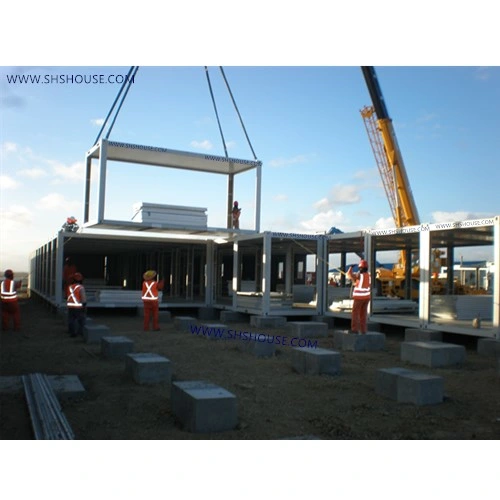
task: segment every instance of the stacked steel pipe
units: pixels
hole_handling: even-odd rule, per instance
[[[47,376],[39,373],[22,376],[26,398],[29,410],[35,437],[38,440],[71,440],[75,438],[74,434],[63,412]]]

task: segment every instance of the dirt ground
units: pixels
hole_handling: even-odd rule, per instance
[[[382,352],[342,352],[342,373],[338,376],[294,374],[291,367],[291,347],[278,346],[276,357],[258,360],[249,353],[237,350],[236,341],[214,342],[175,330],[173,323],[161,324],[161,332],[142,332],[142,316],[106,311],[89,313],[95,322],[109,326],[113,335],[125,335],[135,341],[135,351],[157,353],[171,360],[173,367],[173,380],[208,380],[225,388],[237,396],[239,423],[235,430],[210,434],[195,434],[183,431],[172,415],[167,385],[163,384],[149,386],[136,384],[124,375],[124,361],[102,359],[99,344],[85,344],[81,338],[69,338],[64,319],[33,298],[22,301],[22,332],[2,331],[0,339],[0,376],[9,376],[40,372],[50,375],[77,375],[86,389],[85,397],[61,402],[63,411],[78,440],[183,440],[188,439],[267,440],[314,435],[320,439],[379,440],[428,439],[492,440],[500,438],[500,380],[494,358],[477,355],[475,339],[461,336],[445,337],[444,340],[466,345],[467,359],[463,367],[440,369],[412,366],[400,360],[400,345],[404,338],[403,328],[386,330],[386,350]],[[419,407],[382,398],[375,393],[376,369],[399,366],[444,376],[445,398],[443,404]],[[34,439],[24,394],[4,394],[0,394],[0,438],[6,440],[25,440]],[[333,329],[327,338],[319,339],[318,346],[333,349]],[[234,329],[253,330],[248,324],[230,324]],[[284,330],[269,328],[267,333],[284,334]]]

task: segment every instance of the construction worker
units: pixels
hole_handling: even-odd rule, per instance
[[[78,335],[83,335],[83,329],[85,325],[87,300],[86,293],[83,283],[83,277],[81,273],[77,272],[71,278],[72,283],[68,287],[67,307],[68,311],[68,329],[71,337],[75,337]]]
[[[142,295],[142,299],[144,307],[144,331],[149,331],[149,327],[151,318],[152,317],[154,331],[160,331],[159,322],[159,291],[163,289],[164,284],[163,280],[159,281],[156,280],[157,274],[155,270],[148,270],[143,274]]]
[[[238,205],[238,201],[234,201],[232,212],[233,228],[238,229],[239,229],[239,220],[241,212],[241,210]]]
[[[353,300],[353,304],[351,320],[351,328],[350,333],[356,333],[367,334],[367,312],[370,301],[371,293],[371,278],[368,272],[368,264],[366,260],[362,259],[358,264],[359,272],[353,274],[351,266],[347,272],[347,276],[354,284],[352,296]]]
[[[5,332],[9,328],[9,324],[11,319],[13,320],[14,331],[20,331],[20,309],[17,295],[17,291],[21,286],[21,281],[14,282],[14,274],[12,270],[7,269],[4,274],[5,279],[1,282],[1,294],[2,316],[2,328]]]
[[[70,257],[66,257],[63,269],[63,285],[64,297],[67,298],[69,293],[68,287],[72,282],[72,276],[77,272],[77,268],[72,261]]]

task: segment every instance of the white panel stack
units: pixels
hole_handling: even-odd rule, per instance
[[[207,227],[207,208],[166,205],[141,202],[133,205],[134,214],[132,218],[133,221],[143,223],[157,224],[187,227],[185,226],[196,227]]]

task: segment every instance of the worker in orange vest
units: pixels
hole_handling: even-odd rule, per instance
[[[160,331],[159,322],[159,291],[163,289],[164,284],[163,280],[159,281],[156,280],[157,274],[155,270],[148,270],[143,274],[142,295],[142,300],[144,307],[144,331],[149,331],[149,327],[151,318],[152,317],[154,331]]]
[[[351,328],[350,333],[356,333],[367,334],[367,311],[371,296],[371,278],[368,272],[368,263],[363,258],[358,265],[359,271],[358,273],[352,273],[352,267],[350,267],[347,272],[347,276],[354,284],[352,296],[353,300],[353,304],[351,320]]]
[[[1,282],[1,294],[2,316],[2,328],[5,332],[9,327],[10,321],[13,320],[14,331],[20,331],[20,309],[17,295],[17,291],[21,286],[21,281],[14,281],[14,274],[12,270],[7,269],[4,274],[5,279]]]
[[[71,337],[75,337],[78,335],[83,335],[83,330],[86,320],[86,311],[87,301],[86,292],[83,284],[83,277],[81,273],[77,272],[71,277],[72,284],[69,285],[68,290],[67,304],[68,314],[68,329]]]
[[[67,298],[69,293],[69,287],[72,282],[72,276],[77,272],[77,268],[72,261],[70,257],[66,257],[63,269],[63,290],[65,294],[64,297]]]

